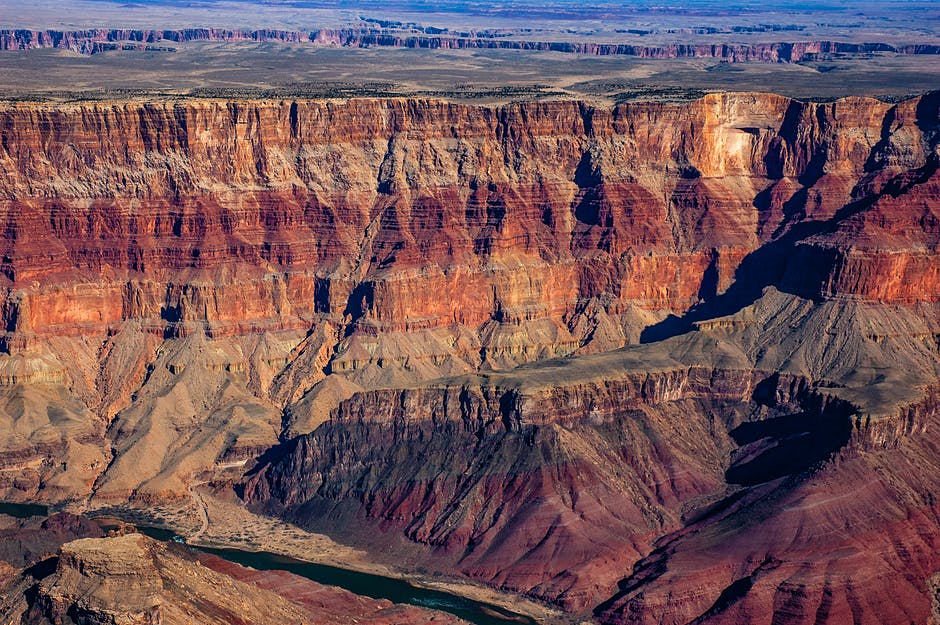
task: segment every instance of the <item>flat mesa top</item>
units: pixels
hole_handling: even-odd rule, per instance
[[[170,1],[118,3],[105,0],[11,1],[0,5],[0,97],[10,100],[70,100],[186,97],[275,98],[428,97],[467,102],[493,103],[545,99],[575,99],[607,104],[634,100],[686,101],[714,91],[763,91],[804,99],[828,99],[854,95],[896,99],[940,87],[940,9],[932,2],[809,3],[693,2],[670,8],[651,2],[582,4],[568,1],[491,3],[405,3],[292,1],[271,3],[232,0],[194,4]]]

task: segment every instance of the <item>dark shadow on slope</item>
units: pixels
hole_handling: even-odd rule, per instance
[[[256,458],[254,466],[244,474],[243,478],[246,479],[255,475],[265,468],[275,465],[281,460],[293,452],[297,445],[299,437],[294,438],[270,447],[266,451]],[[243,497],[243,483],[239,483],[236,486],[237,495],[241,498]]]
[[[661,322],[644,329],[639,337],[642,343],[656,342],[688,332],[696,321],[733,314],[758,300],[766,287],[781,283],[794,247],[798,242],[811,236],[825,232],[830,226],[828,222],[804,222],[796,225],[786,234],[756,250],[744,258],[735,275],[735,281],[728,290],[693,307],[682,317],[671,315]],[[805,296],[809,293],[798,293]]]
[[[891,108],[883,119],[881,132],[879,141],[872,149],[863,169],[867,172],[876,172],[884,166],[884,160],[890,148],[890,142],[892,134],[891,130],[896,121],[897,115],[897,106]]]
[[[737,579],[724,589],[711,607],[701,615],[689,623],[689,625],[703,625],[724,612],[733,605],[747,596],[757,579],[765,572],[774,569],[777,563],[768,556],[750,575]]]
[[[597,618],[602,618],[605,613],[613,609],[624,598],[642,587],[653,583],[667,572],[669,559],[673,552],[672,548],[676,538],[662,542],[654,551],[636,563],[630,576],[622,579],[618,583],[618,591],[609,599],[597,605],[593,610],[593,615]]]
[[[596,187],[603,183],[603,178],[599,169],[590,151],[587,151],[583,153],[575,172],[574,181],[577,186],[582,190]]]
[[[345,339],[354,332],[357,321],[366,315],[373,305],[374,299],[374,284],[370,282],[362,282],[353,289],[348,298],[346,306],[343,312],[344,317],[350,320],[345,327],[343,335]]]
[[[916,110],[916,124],[925,137],[926,142],[930,151],[935,150],[939,138],[940,130],[940,90],[928,93],[921,97]]]
[[[38,581],[44,579],[55,572],[58,564],[58,556],[53,556],[42,560],[25,569],[23,574],[32,578]]]
[[[753,586],[753,579],[750,575],[739,579],[735,581],[723,590],[713,605],[704,613],[699,617],[690,623],[690,625],[697,625],[705,622],[723,612],[734,603],[746,596]]]
[[[715,297],[718,292],[719,279],[718,260],[718,250],[713,250],[711,260],[703,275],[698,294],[699,299],[704,301]]]
[[[602,213],[601,208],[603,177],[590,152],[584,152],[575,172],[574,181],[579,190],[575,198],[574,215],[578,221],[589,226],[596,226],[603,225],[607,228],[611,226],[608,215],[605,223],[601,225]]]
[[[774,286],[781,291],[809,299],[819,299],[820,289],[837,254],[836,250],[818,248],[818,253],[833,257],[806,259],[798,253],[799,244],[808,238],[835,232],[842,221],[871,207],[882,197],[889,196],[896,197],[925,182],[937,173],[939,157],[932,152],[924,166],[912,171],[900,174],[887,183],[879,193],[845,205],[830,219],[823,221],[798,222],[778,238],[759,248],[744,258],[735,273],[735,281],[726,292],[693,306],[683,317],[671,315],[662,321],[644,329],[640,337],[641,343],[653,343],[691,331],[694,322],[733,314],[757,301],[767,287]]]
[[[851,423],[849,419],[840,415],[826,416],[804,412],[791,415],[742,424],[729,433],[737,444],[742,446],[725,475],[726,482],[750,487],[785,476],[803,472],[826,460],[834,453],[848,443],[851,432]]]

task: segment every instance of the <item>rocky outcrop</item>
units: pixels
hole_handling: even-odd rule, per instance
[[[165,587],[154,562],[153,545],[141,535],[130,534],[119,538],[83,539],[64,545],[60,551],[55,574],[44,581],[33,608],[54,623],[72,621],[107,624],[156,625],[164,621],[161,596]]]
[[[811,391],[805,380],[751,371],[662,366],[649,371],[618,371],[611,355],[582,361],[577,367],[468,380],[443,387],[365,392],[340,403],[331,422],[292,442],[277,460],[247,481],[243,494],[249,502],[266,504],[269,510],[314,528],[360,527],[348,531],[354,541],[367,543],[375,526],[429,547],[431,560],[444,570],[455,569],[483,581],[557,602],[572,611],[591,607],[619,577],[615,575],[650,550],[656,537],[681,527],[693,511],[716,499],[732,484],[758,485],[808,469],[849,442],[853,406]],[[788,434],[770,429],[739,448],[733,433],[776,418],[815,440],[812,449],[786,441]],[[790,463],[778,459],[782,452],[801,456]],[[422,458],[420,463],[402,462],[402,458]],[[728,465],[731,454],[741,456]]]
[[[897,54],[940,54],[940,46],[933,44],[915,44],[861,43],[825,41],[772,42],[751,44],[729,43],[708,44],[683,43],[655,46],[629,44],[574,41],[538,41],[481,35],[463,36],[425,32],[412,28],[403,30],[371,28],[322,29],[311,31],[292,31],[271,29],[249,30],[205,28],[172,30],[95,29],[76,31],[0,30],[0,50],[18,50],[40,48],[58,48],[88,55],[115,50],[130,50],[173,51],[165,45],[155,45],[162,42],[211,41],[276,41],[288,43],[310,43],[358,48],[379,47],[440,49],[501,49],[547,51],[604,56],[623,55],[655,59],[696,58],[712,58],[730,62],[752,62],[793,63],[821,58],[835,54],[866,54],[890,52]]]
[[[24,611],[21,615],[9,612],[3,615],[9,622],[50,623],[54,624],[165,625],[197,623],[226,625],[241,623],[256,625],[290,623],[346,623],[353,621],[375,625],[440,623],[458,625],[464,622],[446,613],[357,596],[340,589],[328,587],[282,572],[266,573],[247,569],[212,556],[195,554],[181,547],[158,543],[140,534],[130,533],[115,537],[81,539],[65,544],[53,559],[22,573],[22,579],[34,582],[30,588],[17,584],[11,588],[20,596],[7,596],[5,607],[14,606]]]

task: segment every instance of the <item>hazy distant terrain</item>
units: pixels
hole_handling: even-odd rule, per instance
[[[735,90],[767,91],[810,100],[863,95],[894,99],[940,86],[940,55],[881,52],[862,54],[821,54],[795,64],[746,62],[730,63],[714,58],[647,59],[623,55],[605,56],[517,50],[443,50],[382,47],[351,48],[305,40],[296,44],[271,41],[157,41],[158,50],[113,50],[85,57],[66,50],[21,50],[0,52],[0,84],[7,99],[70,99],[154,96],[296,97],[422,95],[474,101],[504,101],[538,98],[582,98],[609,103],[630,99],[688,99],[710,91]],[[482,38],[489,42],[564,42],[642,46],[740,46],[803,42],[880,43],[893,46],[937,46],[940,9],[932,2],[825,3],[821,4],[693,2],[670,8],[652,2],[584,4],[566,1],[493,3],[423,2],[120,2],[81,0],[27,2],[16,0],[0,5],[0,29],[40,29],[69,32],[88,28],[177,29],[192,28],[284,29],[300,32],[342,28],[418,40]]]
[[[848,95],[903,96],[940,83],[940,56],[909,56],[887,55],[876,60],[851,58],[811,64],[722,63],[709,59],[654,60],[501,50],[436,51],[401,49],[352,49],[264,43],[234,44],[195,42],[177,46],[177,52],[116,51],[88,57],[57,50],[38,50],[0,53],[0,69],[6,98],[40,97],[47,98],[117,97],[175,95],[302,97],[373,95],[421,95],[490,101],[552,97],[600,98],[610,101],[648,97],[682,100],[710,90],[746,90],[769,91],[800,98],[827,98]]]
[[[530,30],[532,36],[546,32],[564,33],[571,38],[603,36],[605,40],[634,41],[638,39],[664,41],[672,39],[668,30],[699,30],[699,40],[722,39],[720,31],[735,32],[736,40],[767,40],[767,30],[748,31],[743,29],[771,26],[786,28],[790,39],[800,40],[812,37],[897,41],[936,41],[936,23],[940,10],[930,0],[845,2],[723,1],[699,0],[672,4],[654,1],[594,2],[515,0],[507,2],[363,1],[310,1],[202,0],[194,3],[171,0],[119,2],[108,0],[7,0],[0,8],[0,28],[13,27],[21,28],[154,27],[180,28],[194,26],[266,28],[290,28],[333,27],[348,24],[363,17],[457,29],[513,28]]]

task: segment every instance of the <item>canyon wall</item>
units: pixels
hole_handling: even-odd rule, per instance
[[[805,380],[773,377],[767,372],[678,367],[651,372],[608,369],[609,358],[598,358],[592,363],[601,379],[586,379],[563,367],[544,380],[511,374],[463,380],[444,387],[367,392],[341,402],[329,423],[291,443],[284,456],[247,481],[243,496],[312,529],[347,528],[349,539],[365,543],[375,528],[429,547],[438,568],[459,571],[475,579],[556,602],[571,611],[592,607],[630,565],[652,549],[654,538],[680,528],[690,509],[716,499],[725,488],[725,471],[735,483],[762,483],[809,467],[848,442],[851,406],[812,394]],[[766,473],[758,452],[728,468],[727,459],[737,445],[728,433],[743,424],[804,409],[813,411],[807,435],[817,439],[818,450],[792,449],[788,453],[804,454],[797,467],[782,463]],[[421,464],[402,462],[401,458],[422,458]]]
[[[21,50],[41,48],[57,48],[88,55],[115,50],[144,50],[173,51],[164,42],[208,41],[229,42],[251,41],[258,42],[310,43],[358,48],[381,47],[437,49],[503,49],[558,52],[604,56],[621,55],[655,59],[698,58],[712,58],[732,62],[798,63],[834,54],[857,54],[890,53],[907,55],[940,54],[940,46],[933,44],[850,43],[825,40],[744,44],[729,43],[707,44],[681,43],[654,46],[630,44],[556,41],[497,38],[490,36],[453,36],[366,27],[296,31],[270,29],[254,30],[199,28],[168,30],[94,29],[69,31],[0,30],[0,50]]]
[[[28,345],[34,335],[101,334],[132,318],[158,334],[186,333],[195,323],[217,336],[261,329],[305,330],[318,315],[365,334],[546,322],[556,343],[577,345],[581,337],[566,338],[564,325],[591,307],[622,316],[631,308],[679,313],[741,281],[740,263],[760,247],[766,254],[787,248],[780,274],[763,280],[806,297],[848,297],[891,303],[937,301],[936,133],[937,97],[931,96],[892,106],[864,98],[809,105],[770,95],[713,95],[683,106],[648,104],[596,109],[573,102],[533,103],[495,108],[461,106],[435,101],[101,103],[57,106],[7,104],[0,111],[0,213],[7,227],[0,270],[8,286],[4,315],[9,349]]]
[[[144,505],[186,499],[195,484],[234,484],[251,505],[427,566],[537,597],[607,622],[747,622],[769,612],[796,624],[838,589],[882,583],[903,566],[910,571],[904,599],[916,621],[930,609],[926,594],[910,590],[940,567],[930,556],[911,558],[915,538],[895,544],[883,537],[920,535],[933,546],[936,532],[914,519],[933,515],[932,479],[914,469],[933,443],[940,329],[940,177],[937,173],[940,94],[931,93],[896,104],[861,98],[809,104],[767,94],[713,94],[686,104],[644,103],[599,109],[573,101],[468,107],[434,100],[197,101],[0,104],[0,216],[4,228],[0,264],[3,333],[0,339],[0,489],[6,498]],[[828,505],[858,491],[866,507],[887,500],[885,514],[865,521],[866,540],[827,539],[837,518],[860,519],[862,503]],[[895,600],[881,592],[865,610],[871,618],[901,623]],[[842,549],[853,550],[864,576],[836,567],[828,579],[820,567]],[[707,564],[696,560],[722,538],[729,550]],[[853,594],[821,619],[839,623]],[[713,583],[687,573],[705,569]]]
[[[280,101],[192,101],[145,103],[5,104],[0,109],[0,216],[5,224],[0,278],[4,283],[1,377],[11,401],[31,408],[9,412],[12,435],[4,453],[2,482],[25,493],[61,483],[61,493],[106,489],[105,465],[124,476],[115,497],[142,489],[162,496],[186,491],[179,479],[217,463],[238,462],[276,442],[279,432],[292,436],[316,428],[338,401],[363,388],[386,387],[571,354],[594,353],[681,333],[706,318],[727,315],[760,300],[767,287],[802,298],[911,307],[937,303],[938,241],[936,157],[938,97],[934,94],[892,105],[862,98],[813,105],[771,95],[725,94],[682,105],[639,104],[599,110],[576,102],[529,103],[490,108],[423,100]],[[173,462],[104,442],[106,436],[165,449],[177,433],[207,422],[216,426],[188,443]],[[935,336],[939,331],[926,321],[884,331],[891,336]],[[45,455],[71,458],[70,468],[57,478],[35,465]],[[794,368],[819,378],[814,356]],[[38,383],[56,390],[24,394],[24,386]],[[132,480],[122,464],[147,471]]]

